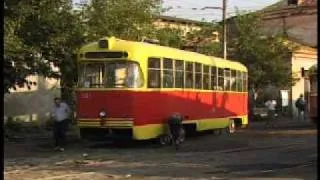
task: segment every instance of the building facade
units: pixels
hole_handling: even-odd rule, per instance
[[[317,55],[317,0],[283,0],[260,11],[262,14],[262,26],[267,36],[282,33],[286,35],[290,41],[296,43],[299,47],[296,51],[292,52],[290,58],[283,61],[288,61],[293,76],[298,79],[294,86],[287,90],[289,91],[289,105],[288,110],[293,117],[297,117],[297,110],[295,106],[295,102],[301,94],[304,95],[306,100],[307,100],[310,93],[310,82],[307,77],[302,77],[302,70],[307,70],[312,66],[317,65],[318,58]],[[236,25],[233,17],[227,20],[228,26],[228,39],[232,39],[238,36]]]
[[[185,36],[188,33],[195,31],[197,31],[201,29],[201,22],[187,19],[173,17],[167,16],[160,16],[154,21],[153,25],[158,28],[174,28],[182,30]]]
[[[304,76],[302,71],[308,71],[310,67],[317,65],[317,18],[317,0],[283,0],[270,7],[265,8],[263,11],[263,27],[267,34],[283,33],[293,42],[298,43],[300,48],[293,52],[290,60],[292,73],[294,77],[298,78],[297,82],[290,88],[289,105],[289,109],[293,117],[296,118],[298,113],[295,103],[301,94],[303,95],[308,103],[310,92],[310,82],[307,76]]]

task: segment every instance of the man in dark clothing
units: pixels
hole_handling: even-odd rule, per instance
[[[171,134],[174,142],[174,144],[179,144],[180,142],[180,136],[182,132],[181,133],[182,129],[182,121],[183,119],[179,113],[173,113],[173,114],[169,120],[168,123],[170,131]]]
[[[306,104],[304,100],[302,93],[299,98],[297,100],[295,104],[297,109],[298,109],[298,120],[302,120],[301,119],[305,120],[305,113],[306,115],[305,110]]]

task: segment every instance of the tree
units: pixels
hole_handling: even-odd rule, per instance
[[[183,31],[180,29],[166,27],[166,28],[157,29],[153,32],[155,32],[155,35],[151,35],[151,37],[153,37],[160,41],[160,45],[167,46],[180,49],[184,43],[183,35]]]
[[[213,23],[202,23],[201,25],[201,29],[199,30],[195,30],[192,32],[188,33],[187,38],[186,36],[186,41],[191,43],[196,48],[196,52],[203,54],[209,55],[210,56],[223,57],[223,47],[221,43],[219,42],[215,42],[214,32],[218,32],[218,34],[222,34],[222,28],[219,23],[215,22],[211,22]]]
[[[229,52],[230,57],[239,61],[248,67],[249,75],[249,84],[257,90],[262,89],[270,85],[283,88],[292,86],[296,80],[292,77],[291,70],[290,59],[291,52],[295,50],[295,46],[287,40],[287,37],[283,34],[270,35],[265,32],[261,26],[262,22],[261,15],[257,13],[251,13],[243,14],[239,12],[238,13],[234,20],[236,26],[237,34],[236,38],[229,40],[228,46],[232,48],[232,52]]]
[[[4,62],[5,66],[4,71],[5,82],[4,91],[8,92],[10,88],[15,88],[16,85],[25,85],[29,86],[35,83],[27,81],[26,77],[30,75],[41,75],[45,77],[50,77],[61,78],[62,86],[70,86],[74,80],[75,56],[76,51],[84,42],[84,34],[82,26],[80,22],[79,15],[72,11],[72,0],[60,0],[56,1],[44,0],[40,0],[36,1],[32,0],[25,1],[19,0],[5,0],[5,45]],[[53,65],[58,66],[61,73],[54,72],[51,67]]]
[[[122,0],[92,0],[90,4],[84,9],[84,19],[83,19],[87,26],[87,39],[91,41],[95,41],[102,37],[109,36],[115,36],[119,38],[130,40],[141,40],[143,36],[145,36],[152,33],[154,29],[152,25],[155,16],[158,16],[160,13],[160,5],[161,5],[159,0],[138,0],[134,1]]]
[[[317,67],[318,66],[314,65],[310,67],[309,70],[308,75],[317,75],[318,73]]]

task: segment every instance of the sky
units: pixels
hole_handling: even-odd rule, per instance
[[[222,11],[219,9],[211,9],[201,10],[201,8],[210,6],[211,7],[222,7],[223,0],[164,0],[164,7],[173,7],[169,11],[164,14],[165,15],[183,18],[195,20],[213,21],[222,21]],[[253,11],[257,10],[262,9],[267,6],[272,5],[280,0],[227,0],[227,17],[235,15],[236,7],[240,10]]]
[[[222,7],[223,0],[163,0],[164,3],[163,6],[165,8],[171,7],[171,9],[162,15],[171,16],[201,21],[202,20],[209,22],[214,20],[215,21],[222,21],[222,11],[218,9],[210,9],[202,10],[200,9],[208,6],[215,7]],[[239,10],[253,11],[261,9],[265,7],[274,4],[280,0],[227,0],[227,17],[235,15],[235,10],[236,6]],[[81,1],[89,1],[87,0],[73,0],[75,4]]]

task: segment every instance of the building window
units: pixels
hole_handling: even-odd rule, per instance
[[[174,81],[173,72],[173,61],[172,59],[164,58],[163,61],[163,86],[161,87],[166,88],[173,88],[173,83],[174,85],[173,79]]]
[[[151,88],[160,88],[161,86],[161,62],[160,58],[149,58],[148,61],[148,87]]]
[[[175,63],[175,75],[174,73],[175,81],[175,88],[183,88],[184,86],[184,61],[180,60],[176,60],[174,61]]]
[[[186,62],[186,67],[185,76],[186,80],[185,83],[186,81],[185,87],[188,88],[193,88],[193,83],[194,79],[193,77],[194,71],[193,73],[194,68],[193,70],[193,64],[195,63],[190,62]]]

